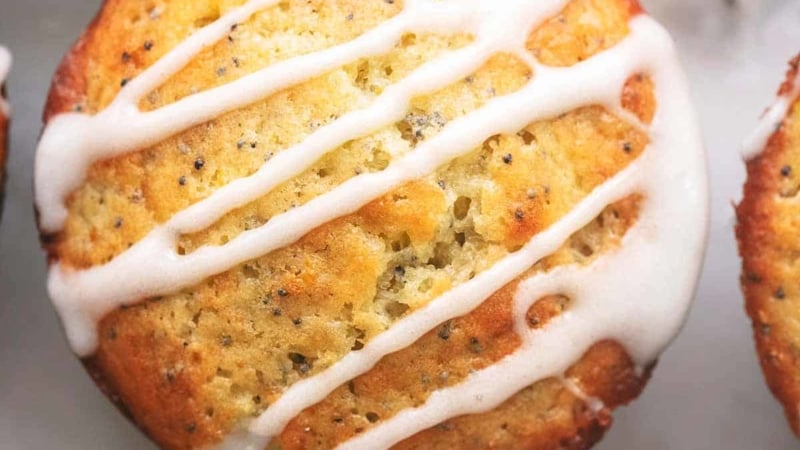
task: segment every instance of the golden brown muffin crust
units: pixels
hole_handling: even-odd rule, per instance
[[[293,245],[209,279],[204,285],[113,312],[100,323],[101,348],[84,363],[97,384],[160,446],[174,450],[211,445],[276,399],[285,385],[318,372],[352,348],[356,349],[393,322],[520,245],[557,220],[587,193],[631,162],[647,145],[647,137],[598,107],[585,107],[552,120],[533,123],[516,135],[494,137],[468,157],[461,158],[431,177],[407,184],[350,215],[318,228]],[[298,129],[284,135],[252,117],[278,117],[318,126],[359,104],[359,96],[375,94],[441,50],[466,45],[469,37],[408,36],[393,56],[371,59],[315,79],[137,153],[94,164],[84,187],[69,197],[70,217],[64,233],[42,237],[49,258],[78,268],[101,264],[122,251],[176,211],[204,197],[230,179],[248,175],[273,151],[305,136]],[[277,439],[282,448],[327,448],[426,398],[439,382],[422,383],[423,376],[449,384],[513,351],[518,342],[509,323],[511,283],[471,314],[446,324],[448,340],[436,329],[408,349],[385,358],[370,372],[348,384],[296,418]],[[587,395],[601,399],[608,408],[597,412],[553,378],[525,389],[492,412],[453,419],[400,443],[397,448],[461,448],[588,449],[610,425],[610,410],[637,397],[650,371],[639,378],[627,353],[614,342],[600,342],[566,373]],[[54,79],[44,118],[68,111],[98,112],[110,102],[122,86],[193,31],[215,19],[225,9],[244,1],[153,1],[107,0],[91,26],[63,61]],[[417,115],[337,152],[302,176],[301,203],[333,187],[360,170],[381,170],[385,155],[365,153],[362,147],[404,145],[410,148],[439,131],[441,123],[475,109],[492,96],[515,91],[531,75],[512,57],[498,55],[467,81],[412,102]],[[568,66],[614,45],[627,34],[627,21],[642,10],[635,0],[575,0],[528,38],[528,49],[547,64]],[[243,23],[223,42],[213,47],[141,103],[147,110],[240,76],[276,60],[273,54],[254,54],[248,38],[254,27]],[[339,0],[326,1],[286,1],[286,10],[310,19],[304,26],[331,32],[319,41],[311,39],[298,54],[346,40],[397,13],[402,2]],[[636,198],[615,205],[534,270],[575,262],[585,264],[614,247],[637,215]],[[187,253],[206,243],[218,244],[278,213],[297,187],[288,183],[261,200],[235,211],[206,231],[181,239]],[[652,119],[656,107],[650,78],[633,74],[620,101],[646,123]],[[531,326],[541,326],[561,312],[569,299],[542,299],[529,313]],[[369,11],[343,32],[337,20],[354,9]],[[492,182],[496,189],[478,193],[466,178]],[[335,88],[343,97],[321,102],[312,94]],[[377,407],[387,389],[396,395],[393,408]],[[396,363],[409,354],[429,363],[412,367]],[[307,107],[310,114],[285,109],[287,99]],[[541,155],[524,150],[533,143],[549,150]],[[225,141],[228,153],[204,148]],[[421,294],[410,295],[399,283],[412,284]],[[271,359],[276,346],[289,358]],[[227,157],[231,149],[254,152]],[[398,370],[412,371],[404,377],[392,375]],[[243,124],[251,133],[232,132]],[[534,177],[534,187],[519,181]],[[469,251],[457,249],[478,241]],[[412,259],[424,257],[424,268]]]
[[[800,227],[795,219],[800,216],[800,209],[796,203],[800,178],[800,112],[796,101],[780,126],[771,137],[760,155],[747,162],[747,180],[744,187],[744,197],[737,209],[738,222],[736,232],[743,263],[741,282],[746,301],[747,311],[752,321],[753,331],[762,369],[772,392],[782,402],[787,417],[794,432],[800,435],[800,333],[797,324],[800,296],[797,257],[800,247],[797,237]],[[799,55],[790,64],[786,80],[779,90],[778,95],[789,95],[798,76]]]

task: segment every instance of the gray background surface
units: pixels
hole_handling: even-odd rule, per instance
[[[800,448],[800,444],[792,437],[778,407],[766,389],[757,365],[737,283],[739,262],[732,237],[733,216],[731,204],[739,195],[744,170],[736,152],[738,143],[753,126],[760,111],[771,101],[788,59],[800,49],[800,0],[744,0],[747,14],[733,13],[723,0],[641,0],[674,33],[687,68],[706,137],[713,188],[713,224],[707,262],[692,315],[682,334],[661,360],[658,370],[641,400],[616,414],[616,424],[599,449],[703,450],[710,449],[745,450]],[[6,209],[0,233],[0,449],[152,449],[152,445],[119,415],[94,387],[64,343],[61,330],[44,292],[45,265],[36,241],[31,203],[32,165],[35,143],[40,130],[40,112],[52,73],[61,56],[93,15],[100,0],[0,0],[0,41],[11,48],[16,58],[9,85],[15,112],[13,127]]]

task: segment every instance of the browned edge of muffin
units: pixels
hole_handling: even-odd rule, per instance
[[[761,154],[747,162],[747,178],[742,201],[736,208],[737,217],[736,236],[743,266],[740,280],[746,303],[746,310],[752,322],[753,333],[761,367],[772,392],[783,405],[788,420],[794,432],[800,436],[800,376],[800,356],[793,343],[793,337],[781,330],[773,329],[773,325],[783,319],[774,308],[775,302],[783,301],[786,296],[783,285],[787,278],[778,269],[780,262],[777,258],[781,239],[773,228],[773,220],[777,217],[776,200],[779,195],[781,177],[786,177],[786,169],[783,160],[789,150],[789,145],[785,123],[781,123],[769,139]],[[800,70],[800,54],[791,61],[785,80],[778,91],[778,95],[787,95],[794,87],[794,82]]]

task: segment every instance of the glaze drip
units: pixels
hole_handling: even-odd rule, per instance
[[[704,157],[685,83],[668,34],[648,17],[638,17],[630,22],[631,34],[617,45],[569,68],[554,68],[539,63],[524,49],[528,32],[565,7],[568,0],[510,0],[491,4],[478,0],[408,0],[401,13],[351,42],[275,64],[231,83],[191,96],[152,112],[140,112],[136,106],[141,97],[162,84],[202,50],[225,36],[230,26],[277,2],[251,0],[189,38],[124,88],[108,108],[94,116],[71,113],[54,117],[46,128],[37,154],[36,187],[42,227],[46,232],[59,232],[67,215],[65,198],[84,181],[87,168],[94,162],[131,152],[350,62],[390,51],[405,32],[470,32],[474,43],[427,63],[387,89],[366,108],[346,114],[264,164],[256,173],[227,185],[173,217],[109,263],[80,271],[52,264],[48,290],[63,320],[73,351],[85,357],[97,349],[97,321],[114,308],[135,303],[144,298],[171,293],[290,244],[322,224],[352,212],[407,182],[427,175],[497,134],[514,133],[528,125],[584,106],[599,105],[650,134],[650,144],[635,162],[593,191],[563,218],[490,268],[393,324],[389,329],[327,369],[291,386],[256,419],[221,443],[219,448],[263,448],[302,410],[318,402],[342,384],[370,370],[383,356],[407,347],[441,323],[466,314],[558,248],[610,204],[637,193],[644,198],[639,220],[624,238],[621,247],[586,267],[563,267],[522,281],[514,297],[514,316],[522,347],[496,364],[471,375],[460,384],[433,393],[422,406],[406,410],[339,446],[343,449],[386,448],[448,418],[490,410],[535,381],[561,374],[596,342],[609,338],[621,342],[640,366],[651,363],[679,330],[687,311],[702,260],[707,220],[707,192]],[[297,175],[343,143],[372,132],[404,117],[414,96],[433,92],[469,75],[498,52],[507,52],[526,62],[535,76],[517,92],[493,99],[479,109],[447,124],[439,133],[379,172],[359,175],[302,206],[279,215],[219,247],[203,247],[185,256],[175,249],[178,236],[204,229],[232,210],[264,195],[283,182]],[[647,73],[655,83],[658,108],[652,125],[644,125],[619,105],[623,87],[630,75]],[[568,310],[539,331],[525,325],[527,308],[545,295],[566,294],[574,301]]]

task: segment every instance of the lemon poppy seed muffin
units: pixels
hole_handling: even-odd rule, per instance
[[[693,292],[705,237],[706,187],[702,151],[686,89],[669,37],[632,0],[512,1],[496,4],[480,0],[168,0],[157,1],[107,0],[92,25],[65,58],[54,79],[45,114],[47,125],[37,154],[36,195],[42,241],[50,262],[49,290],[73,348],[101,389],[162,448],[332,449],[339,448],[585,449],[591,447],[611,424],[611,411],[639,395],[659,354],[679,330]]]
[[[787,417],[794,432],[800,435],[800,361],[797,354],[798,336],[796,328],[798,292],[796,254],[800,246],[796,237],[798,229],[796,221],[798,210],[796,200],[798,189],[797,169],[800,165],[800,112],[797,107],[799,56],[791,62],[786,79],[778,91],[779,101],[765,113],[762,121],[752,140],[746,143],[747,175],[743,198],[737,209],[738,223],[736,231],[743,263],[741,282],[762,368],[771,390],[783,405]]]

